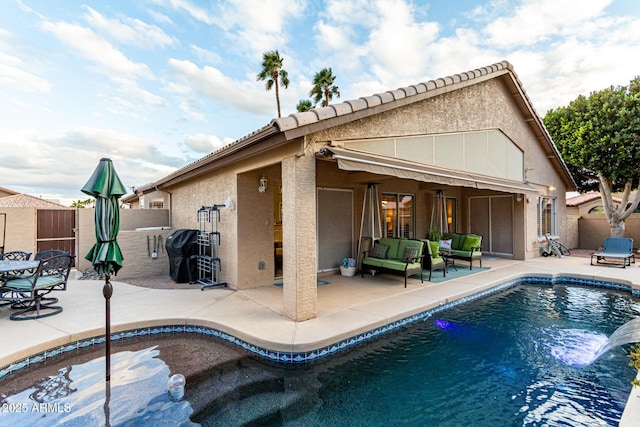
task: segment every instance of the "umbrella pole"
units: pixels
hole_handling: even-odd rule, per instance
[[[106,330],[105,334],[106,346],[105,352],[106,360],[106,376],[105,378],[108,383],[110,380],[110,299],[113,293],[113,289],[111,284],[109,275],[105,275],[105,284],[103,288],[103,294],[105,299],[106,325]]]

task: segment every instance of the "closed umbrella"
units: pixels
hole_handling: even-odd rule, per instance
[[[127,192],[113,166],[111,159],[102,158],[92,176],[83,187],[81,191],[96,198],[95,209],[95,225],[96,243],[84,258],[90,260],[97,273],[105,276],[105,283],[103,290],[106,307],[106,382],[110,381],[110,310],[109,301],[113,291],[110,281],[110,276],[117,273],[122,266],[123,258],[121,251],[116,239],[119,229],[119,198]]]

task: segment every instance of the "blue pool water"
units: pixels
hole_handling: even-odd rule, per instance
[[[628,366],[628,347],[616,347],[588,366],[580,367],[617,328],[640,314],[640,300],[622,292],[579,286],[526,284],[453,308],[344,352],[314,362],[298,365],[284,365],[255,358],[222,341],[185,335],[125,341],[115,345],[109,412],[111,425],[203,425],[406,426],[617,425],[637,372]],[[0,402],[7,407],[32,406],[37,398],[50,404],[46,414],[30,411],[26,413],[0,412],[0,425],[27,426],[48,425],[105,425],[103,359],[91,352],[80,359],[74,354],[49,365],[29,368],[0,381]],[[188,378],[184,399],[174,403],[165,392],[168,376],[180,372]]]

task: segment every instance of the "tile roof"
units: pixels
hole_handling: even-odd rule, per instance
[[[359,98],[358,100],[350,100],[335,104],[331,104],[325,107],[314,108],[305,113],[295,113],[285,117],[272,120],[271,124],[277,126],[280,131],[285,131],[335,117],[343,116],[361,110],[374,107],[412,97],[452,85],[500,72],[513,71],[513,67],[507,60],[495,64],[466,72],[432,80],[414,85]]]
[[[4,187],[0,186],[0,192],[7,193],[10,195],[20,194],[18,192]]]
[[[33,196],[21,193],[17,194],[0,198],[0,207],[25,207],[44,208],[55,209],[70,208],[61,204],[40,198]]]
[[[586,203],[590,202],[596,199],[600,199],[600,192],[590,192],[588,193],[582,194],[568,198],[566,200],[566,206],[579,206]],[[613,197],[613,201],[620,203],[621,199],[618,197]]]
[[[136,199],[141,195],[194,177],[214,169],[218,162],[235,154],[252,145],[280,135],[280,139],[274,142],[288,141],[309,133],[379,113],[478,83],[505,75],[511,76],[506,83],[536,136],[547,148],[548,156],[564,177],[568,189],[577,189],[576,185],[552,140],[513,69],[512,65],[507,60],[487,66],[402,88],[312,109],[306,112],[290,114],[286,117],[273,119],[269,124],[183,167],[153,183],[138,187],[132,195],[125,196],[122,200],[128,203]]]

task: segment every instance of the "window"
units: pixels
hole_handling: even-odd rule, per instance
[[[384,223],[383,228],[383,237],[395,237],[414,238],[414,196],[409,194],[396,194],[382,193],[382,218]]]
[[[556,220],[556,199],[548,197],[540,197],[538,207],[538,236],[542,238],[546,234],[557,235]]]
[[[164,207],[164,201],[162,200],[150,200],[149,203],[149,209],[163,209]]]
[[[447,216],[448,230],[451,232],[456,232],[457,216],[457,202],[456,198],[452,198],[446,197],[446,206]]]

